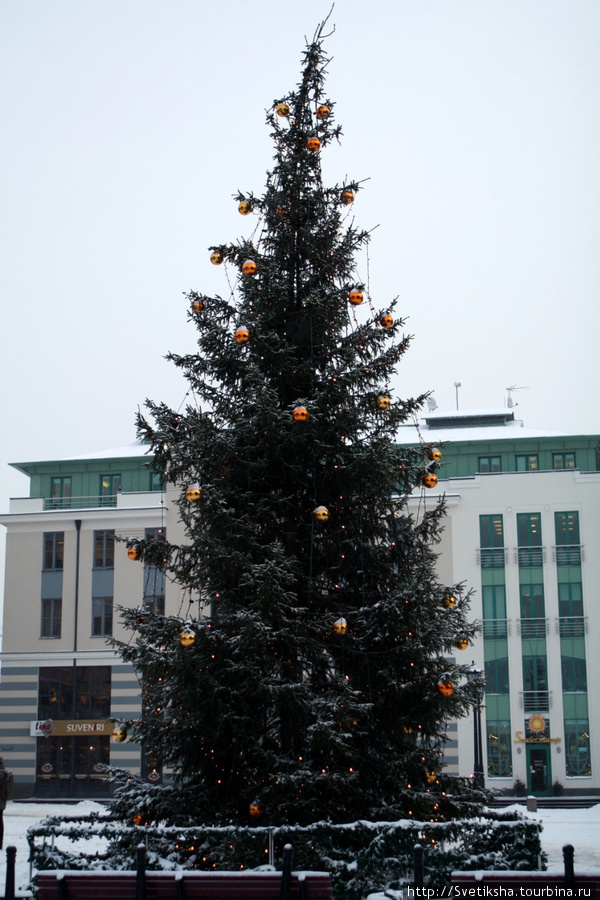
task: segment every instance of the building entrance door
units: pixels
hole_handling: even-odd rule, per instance
[[[548,745],[531,745],[527,745],[528,779],[528,792],[537,796],[550,794],[552,786],[552,779],[550,753],[550,749]]]

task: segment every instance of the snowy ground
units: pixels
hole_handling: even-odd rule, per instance
[[[551,809],[528,814],[522,806],[517,807],[530,819],[543,822],[542,839],[543,848],[549,857],[549,867],[563,867],[562,847],[570,842],[575,847],[575,871],[583,869],[600,868],[600,804],[590,808],[580,809]],[[9,801],[4,816],[5,830],[4,847],[13,846],[17,847],[16,868],[16,888],[24,890],[29,881],[28,847],[26,839],[27,828],[49,815],[82,815],[93,811],[102,812],[104,808],[101,804],[88,801],[75,804],[22,803],[17,801]],[[0,853],[0,891],[4,886],[6,861],[5,852]],[[88,852],[94,853],[96,849],[102,849],[101,842],[89,842]]]

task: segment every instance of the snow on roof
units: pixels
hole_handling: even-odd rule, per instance
[[[150,445],[141,441],[136,441],[125,446],[108,450],[94,452],[76,456],[65,456],[36,461],[32,461],[21,463],[10,463],[14,468],[18,468],[38,465],[43,463],[54,462],[97,460],[117,459],[143,457],[149,454],[150,450]]]
[[[569,437],[569,433],[543,429],[524,428],[523,422],[514,418],[514,410],[504,409],[429,411],[422,416],[418,426],[410,423],[399,427],[396,437],[397,441],[403,444],[419,443],[422,439],[426,442],[458,442],[485,441],[503,439],[537,439],[551,437]]]

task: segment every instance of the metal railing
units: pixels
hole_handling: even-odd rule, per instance
[[[44,498],[44,511],[95,508],[106,507],[108,508],[117,506],[117,494],[111,495],[102,495],[78,497],[58,498]]]
[[[556,629],[561,637],[571,637],[582,636],[587,633],[588,627],[587,616],[572,616],[570,617],[559,617],[556,621]]]
[[[540,567],[543,565],[545,558],[545,548],[541,547],[519,547],[516,551],[518,565],[523,568]]]
[[[521,706],[525,712],[545,712],[550,710],[551,692],[546,690],[537,690],[535,691],[524,691],[520,693]]]
[[[510,632],[510,624],[508,619],[483,619],[483,634],[484,638],[494,638],[507,637]]]
[[[522,618],[518,620],[518,626],[520,635],[525,638],[544,637],[548,632],[548,618]]]
[[[553,558],[557,566],[580,565],[584,558],[584,549],[583,545],[558,545],[553,548]]]
[[[506,548],[503,547],[499,548],[477,548],[477,563],[483,568],[504,568],[506,560]]]

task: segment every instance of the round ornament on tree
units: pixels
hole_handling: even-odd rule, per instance
[[[364,299],[364,295],[362,291],[355,289],[349,293],[348,299],[351,304],[356,306],[362,304]]]
[[[438,682],[437,687],[438,692],[443,696],[446,697],[450,696],[453,692],[454,688],[452,682],[449,680],[443,679]]]
[[[349,205],[353,203],[354,199],[354,193],[351,189],[347,189],[342,192],[341,197],[341,202],[345,205]]]
[[[321,145],[320,139],[316,137],[312,137],[307,140],[307,149],[312,152],[315,152],[319,150]]]
[[[425,779],[428,784],[434,784],[437,778],[437,773],[434,771],[427,771],[425,775]]]
[[[224,259],[223,255],[221,251],[213,251],[210,255],[210,260],[213,265],[219,265],[223,263]]]
[[[127,554],[129,559],[134,561],[139,559],[140,558],[140,554],[139,550],[135,547],[129,547],[127,551]]]
[[[467,649],[469,645],[468,639],[464,638],[459,638],[455,643],[455,648],[462,651]]]
[[[124,742],[127,738],[127,729],[123,726],[118,725],[114,727],[111,737],[115,743],[119,743]]]
[[[259,818],[263,816],[265,811],[264,805],[257,800],[251,803],[249,807],[249,813],[251,817],[255,819]]]
[[[334,622],[333,626],[333,630],[336,635],[345,635],[347,632],[347,628],[348,628],[346,619],[344,617],[340,617]]]
[[[246,201],[241,201],[238,206],[238,210],[240,214],[245,216],[251,213],[251,204]]]
[[[320,105],[316,111],[316,115],[319,120],[323,120],[327,118],[330,114],[330,108],[325,105]]]
[[[193,485],[188,487],[186,491],[186,500],[190,503],[198,502],[201,498],[202,494],[200,487],[197,485]]]
[[[289,117],[290,113],[290,108],[287,103],[283,102],[277,105],[276,110],[277,115],[283,118]]]
[[[436,448],[434,448],[429,451],[428,456],[429,461],[435,461],[439,462],[442,458],[442,454],[440,450]]]
[[[379,410],[386,411],[390,409],[391,403],[391,398],[386,395],[379,395],[376,400],[376,405]]]
[[[307,409],[303,406],[299,406],[294,409],[292,415],[294,420],[297,422],[305,422],[309,417],[309,413]]]
[[[422,477],[422,482],[425,487],[430,489],[435,487],[438,481],[437,476],[433,473],[427,473]]]
[[[384,314],[380,317],[379,321],[382,327],[386,328],[390,328],[394,323],[394,319],[392,315],[388,314]]]
[[[257,265],[255,261],[251,260],[246,260],[242,266],[242,271],[244,275],[248,276],[252,276],[256,274],[257,270]]]
[[[180,634],[179,640],[182,647],[186,648],[194,645],[196,641],[196,636],[194,632],[189,628],[185,628]]]
[[[457,602],[455,597],[451,594],[445,594],[442,600],[442,603],[445,608],[454,608]]]
[[[193,301],[192,306],[192,310],[195,312],[200,312],[205,310],[206,306],[204,302],[201,300],[197,299]]]
[[[322,522],[326,522],[329,518],[329,510],[324,506],[322,505],[317,507],[314,511],[314,516],[317,521]]]
[[[244,344],[248,342],[249,338],[249,333],[248,329],[242,326],[236,330],[235,335],[235,339],[238,344]]]

